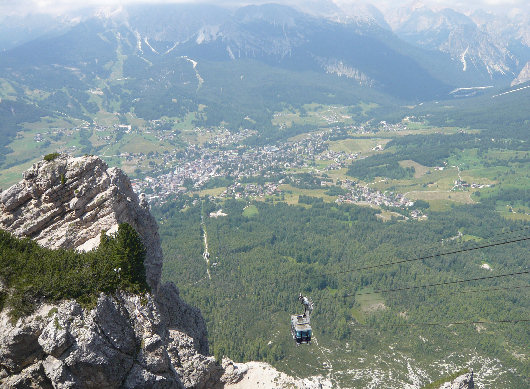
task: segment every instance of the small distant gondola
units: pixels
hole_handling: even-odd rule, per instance
[[[305,297],[300,293],[299,297],[299,301],[304,305],[304,314],[295,315],[291,315],[291,331],[294,339],[297,344],[306,344],[311,342],[312,330],[310,323],[310,318],[313,308],[313,303],[306,297]]]

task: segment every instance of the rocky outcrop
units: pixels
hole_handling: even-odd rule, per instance
[[[0,194],[0,227],[20,236],[26,236],[49,248],[73,248],[87,250],[96,247],[102,230],[114,230],[119,223],[127,222],[137,230],[146,247],[146,272],[152,292],[141,296],[121,292],[114,295],[100,294],[94,309],[83,308],[76,301],[66,300],[54,305],[42,303],[34,313],[13,323],[6,310],[0,311],[0,388],[220,388],[227,382],[237,382],[243,373],[228,362],[221,366],[210,356],[205,323],[200,312],[180,299],[178,289],[171,283],[160,285],[162,253],[155,220],[150,214],[146,202],[138,199],[126,175],[118,169],[110,168],[99,158],[90,156],[79,158],[61,156],[52,161],[41,161],[25,172],[23,180]]]
[[[324,389],[339,388],[336,382],[332,382],[329,378],[325,378],[321,376],[316,376],[305,378],[296,378],[279,371],[267,363],[261,362],[250,362],[237,366],[238,369],[245,371],[245,376],[237,382],[227,382],[224,389],[270,389],[274,388],[311,389]]]
[[[445,384],[441,385],[439,389],[474,389],[473,371],[462,375],[453,380],[454,381],[443,383]]]
[[[99,245],[99,237],[102,231],[116,231],[119,223],[129,223],[140,235],[147,251],[145,262],[147,281],[153,291],[158,288],[161,272],[162,254],[156,222],[149,212],[147,203],[144,199],[140,200],[133,190],[129,179],[120,169],[108,167],[104,161],[94,156],[78,157],[59,156],[51,161],[39,161],[23,174],[24,179],[0,194],[0,228],[8,230],[20,237],[30,237],[42,246],[53,248],[75,248],[81,250],[91,250]]]
[[[526,64],[520,72],[517,78],[516,78],[511,82],[511,86],[514,86],[530,81],[530,61],[526,63]]]
[[[57,305],[44,305],[36,312],[12,325],[6,312],[0,313],[0,362],[5,378],[1,383],[1,387],[27,387],[25,383],[29,382],[40,387],[71,388],[141,388],[210,388],[220,381],[223,370],[207,352],[206,329],[199,312],[182,301],[175,287],[169,285],[161,287],[160,297],[151,295],[141,296],[119,293],[115,296],[101,295],[95,308],[90,310],[84,309],[75,301],[65,301]],[[175,316],[166,315],[170,310]]]

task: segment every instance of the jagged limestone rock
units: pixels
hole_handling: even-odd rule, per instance
[[[162,256],[157,225],[149,210],[146,200],[141,202],[133,190],[129,178],[118,168],[108,168],[106,163],[98,157],[90,156],[75,158],[62,155],[51,161],[39,161],[23,174],[24,179],[0,194],[0,228],[8,230],[20,237],[30,237],[42,246],[50,248],[75,248],[81,250],[88,250],[98,247],[101,231],[116,230],[119,223],[129,223],[139,234],[147,252],[145,263],[148,284],[154,292],[158,288],[161,274]]]
[[[221,381],[226,384],[234,384],[240,381],[248,370],[248,366],[245,364],[236,364],[231,360],[227,358],[223,358],[222,363],[222,367],[224,371],[222,378],[221,376]]]
[[[177,288],[171,283],[160,285],[162,254],[156,222],[149,212],[145,198],[136,196],[126,175],[120,169],[110,168],[100,159],[92,156],[77,158],[61,156],[52,161],[41,161],[25,172],[23,181],[0,193],[0,227],[20,236],[30,237],[43,246],[51,248],[70,248],[89,250],[97,246],[102,230],[115,231],[119,223],[129,223],[139,234],[146,248],[146,274],[152,293],[141,296],[121,292],[110,295],[101,294],[94,309],[83,308],[76,301],[66,300],[54,305],[41,303],[34,313],[13,323],[6,309],[0,312],[0,388],[182,388],[222,388],[224,380],[235,380],[229,372],[225,372],[209,353],[206,326],[200,311],[181,300]]]
[[[453,380],[453,381],[442,384],[439,389],[474,389],[473,371],[462,375]]]
[[[10,377],[2,382],[2,388],[19,389],[52,389],[53,387],[52,383],[45,374],[45,370],[41,361],[30,366],[23,370],[16,376]]]
[[[530,80],[530,61],[528,61],[520,72],[518,76],[511,82],[511,86],[515,86],[521,84],[522,84]]]
[[[153,295],[140,296],[122,293],[113,296],[101,294],[94,309],[84,309],[76,301],[68,300],[56,305],[44,305],[31,315],[12,324],[5,309],[0,314],[0,364],[6,369],[8,378],[0,381],[0,387],[10,387],[15,382],[25,382],[36,376],[35,383],[42,379],[56,387],[67,388],[136,388],[140,387],[151,388],[157,387],[172,388],[211,388],[216,386],[224,372],[212,357],[199,352],[198,345],[202,340],[202,347],[207,349],[206,330],[201,316],[194,317],[189,322],[197,324],[193,337],[186,333],[186,329],[175,325],[175,318],[167,317],[163,312],[174,311],[179,304],[185,314],[198,314],[197,310],[190,307],[173,294],[171,300],[165,297],[160,301]],[[186,317],[181,316],[179,320],[187,322]],[[164,306],[169,301],[172,307]]]

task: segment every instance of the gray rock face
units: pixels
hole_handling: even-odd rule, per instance
[[[27,387],[28,382],[39,387],[45,383],[56,388],[158,388],[209,388],[220,382],[223,371],[213,358],[199,351],[207,351],[206,329],[200,313],[180,300],[175,287],[163,287],[160,291],[160,298],[151,295],[139,296],[120,293],[115,296],[101,295],[95,308],[91,310],[83,309],[76,301],[65,301],[58,305],[44,305],[36,312],[12,325],[5,311],[0,313],[0,362],[7,374],[6,378],[0,381],[2,387]],[[181,315],[177,317],[166,316],[164,312],[175,311],[179,307]],[[188,323],[188,318],[192,318],[193,328],[179,326],[178,321]],[[169,300],[171,307],[165,306]]]
[[[444,383],[440,388],[441,389],[475,389],[473,377],[473,372],[470,373],[467,373],[456,378],[456,379],[451,382]]]
[[[528,61],[519,74],[517,78],[512,81],[511,86],[515,86],[526,82],[530,80],[530,61]]]
[[[223,387],[224,383],[237,381],[239,372],[229,368],[227,372],[210,356],[205,323],[199,310],[190,306],[180,299],[178,289],[172,284],[160,285],[162,255],[156,222],[150,214],[146,201],[139,202],[126,175],[118,169],[109,169],[103,161],[96,157],[69,158],[60,157],[53,161],[37,163],[25,173],[22,181],[0,194],[0,227],[20,236],[26,236],[49,248],[74,248],[87,250],[97,246],[101,230],[114,230],[119,223],[127,222],[135,228],[145,244],[147,253],[145,262],[148,281],[153,293],[140,296],[121,292],[114,295],[100,294],[95,309],[82,308],[76,301],[67,300],[55,305],[41,304],[35,313],[12,323],[6,310],[0,311],[0,388],[214,388]]]
[[[105,230],[114,231],[120,223],[128,223],[139,233],[146,248],[147,253],[145,264],[148,283],[154,292],[159,286],[162,262],[162,254],[156,222],[149,212],[146,201],[141,203],[133,190],[129,178],[118,168],[109,168],[100,158],[92,156],[76,158],[60,156],[52,161],[40,161],[24,173],[24,179],[0,194],[0,228],[8,230],[20,237],[30,237],[42,246],[53,248],[76,248],[82,250],[90,250],[98,246],[100,233]]]

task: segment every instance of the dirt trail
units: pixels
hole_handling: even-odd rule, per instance
[[[204,221],[204,217],[205,216],[201,215],[201,225],[203,233],[204,244],[204,248],[203,257],[205,259],[208,278],[211,280],[210,267],[210,260],[209,262],[210,255],[208,249],[208,243],[206,227]]]

